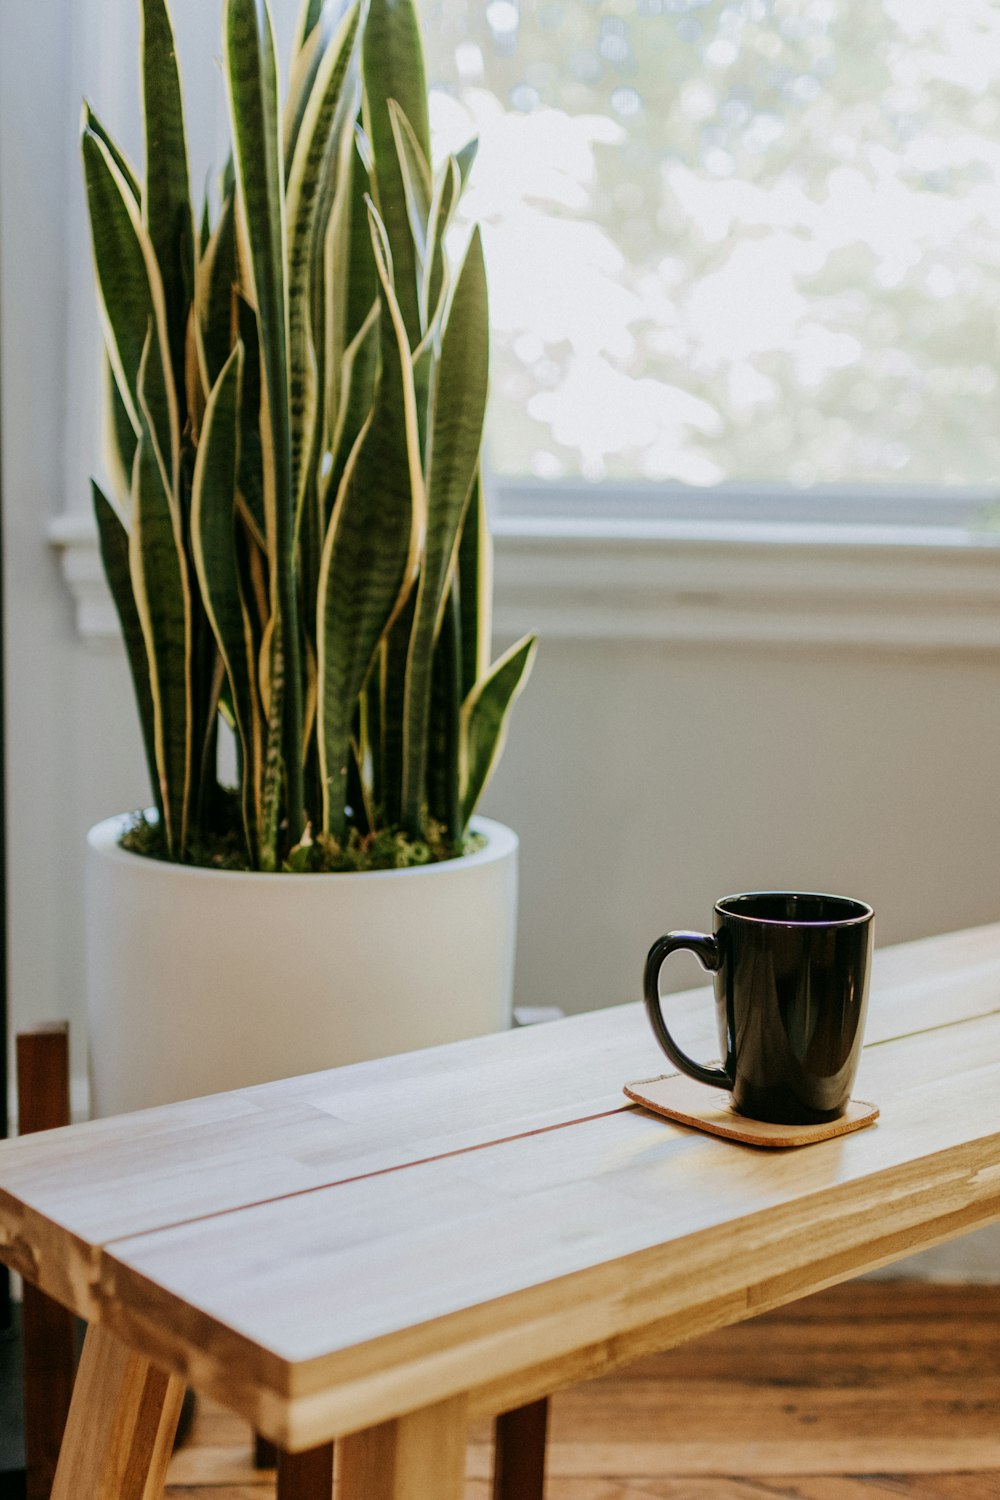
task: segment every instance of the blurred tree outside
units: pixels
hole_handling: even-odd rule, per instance
[[[464,202],[465,220],[482,222],[490,275],[494,352],[489,459],[497,474],[672,481],[704,485],[744,480],[789,483],[991,484],[1000,470],[996,353],[1000,286],[1000,5],[993,0],[507,0],[423,0],[436,155],[479,135],[480,149]]]

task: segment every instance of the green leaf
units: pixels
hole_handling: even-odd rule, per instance
[[[256,861],[256,813],[254,797],[260,749],[253,640],[241,587],[236,549],[236,501],[243,348],[237,343],[219,376],[207,403],[194,472],[191,517],[192,550],[201,593],[226,671],[230,690],[229,699],[239,738],[243,769],[242,782],[244,832],[251,865]]]
[[[477,156],[479,143],[478,138],[473,137],[454,155],[460,170],[461,187],[464,189]]]
[[[355,125],[355,142],[358,154],[369,183],[373,177],[375,169],[374,157],[371,148],[371,144],[363,127],[363,111]],[[367,186],[365,195],[370,195]]]
[[[103,415],[103,454],[116,496],[123,497],[129,495],[136,443],[136,438],[127,407],[122,399],[106,350],[102,362],[104,392]]]
[[[331,45],[336,43],[343,22],[349,11],[358,5],[358,0],[326,0],[325,4],[316,5],[314,17],[308,15],[310,8],[308,0],[299,17],[299,31],[308,24],[308,33],[293,43],[288,92],[284,112],[284,154],[286,177],[290,174],[306,109],[314,92],[317,75],[324,64],[325,56]]]
[[[437,371],[438,357],[437,347],[441,328],[437,325],[427,334],[413,357],[413,376],[418,418],[418,427],[421,444],[421,456],[425,469],[429,440],[428,415],[432,400],[432,391]]]
[[[154,800],[162,823],[163,819],[162,795],[156,761],[153,700],[145,641],[134,595],[130,571],[128,533],[117,512],[96,483],[91,481],[92,495],[104,570],[120,623],[138,708],[141,732]]]
[[[236,298],[237,336],[243,344],[245,353],[242,387],[242,406],[239,479],[239,488],[250,524],[262,550],[266,550],[265,536],[266,528],[264,493],[263,458],[260,427],[261,411],[261,364],[259,352],[259,331],[255,311],[238,292]]]
[[[137,447],[132,490],[133,509],[129,545],[130,573],[149,666],[149,679],[154,715],[154,744],[168,852],[172,860],[183,860],[186,850],[192,776],[191,605],[185,558],[177,527],[177,519],[154,442],[148,410],[144,398],[144,379],[153,338],[151,334],[140,376],[140,403],[142,426]]]
[[[319,674],[317,725],[324,789],[323,828],[340,838],[345,830],[344,806],[351,738],[356,706],[377,648],[411,590],[426,512],[409,349],[399,307],[394,296],[382,226],[372,210],[372,245],[380,282],[381,371],[373,412],[351,455],[326,536],[321,570],[318,636]]]
[[[293,44],[293,57],[297,57],[305,45],[309,42],[318,23],[328,9],[325,0],[303,0],[297,20]]]
[[[188,311],[194,292],[194,237],[183,108],[174,36],[165,0],[141,0],[140,15],[143,98],[146,151],[146,179],[142,213],[160,270],[165,296],[167,333],[176,390],[184,389],[185,345]]]
[[[235,194],[236,188],[235,163],[231,149],[228,154],[219,177],[219,189],[220,197],[223,201],[231,195]]]
[[[224,201],[218,222],[207,244],[198,268],[196,290],[196,324],[200,359],[206,388],[211,391],[231,354],[234,341],[234,297],[238,274],[234,194],[230,194]]]
[[[203,257],[207,250],[212,232],[209,200],[207,190],[203,198],[201,215],[199,223],[198,238],[198,254],[199,258]]]
[[[487,393],[489,354],[489,321],[485,270],[478,228],[474,233],[455,287],[443,336],[434,398],[427,466],[428,523],[407,664],[403,752],[402,826],[415,838],[421,831],[427,760],[433,648],[452,571],[462,520],[478,468]]]
[[[324,310],[327,377],[325,422],[328,435],[335,432],[344,397],[340,378],[346,353],[378,301],[377,278],[372,252],[367,205],[369,178],[358,147],[361,132],[356,128],[352,136],[345,131],[338,177],[338,191],[332,208],[325,249],[325,277],[327,298]]]
[[[447,290],[447,262],[444,250],[444,241],[461,189],[460,170],[456,158],[451,156],[446,161],[435,184],[428,225],[428,253],[420,286],[421,314],[424,326],[428,328],[437,316],[439,305]]]
[[[154,337],[144,379],[146,400],[150,410],[152,431],[172,485],[176,485],[179,467],[179,426],[176,394],[170,368],[165,299],[158,264],[129,185],[102,138],[86,127],[82,139],[85,179],[100,307],[109,357],[121,397],[136,435],[140,432],[139,373],[151,325]]]
[[[324,52],[301,123],[287,185],[289,342],[289,392],[291,419],[292,481],[296,521],[300,525],[307,473],[316,448],[317,431],[321,417],[313,333],[314,293],[322,282],[324,225],[319,208],[336,168],[345,78],[353,55],[360,13],[356,4],[347,11],[335,36]]]
[[[362,52],[365,128],[376,166],[371,190],[388,235],[394,271],[394,285],[411,349],[417,347],[421,334],[419,309],[417,253],[410,228],[406,199],[389,109],[389,99],[394,99],[409,123],[419,150],[429,165],[431,159],[426,84],[420,29],[413,0],[371,0],[364,30]]]
[[[428,742],[427,801],[429,817],[443,826],[450,841],[456,842],[464,832],[460,794],[461,737],[461,657],[460,618],[457,602],[457,590],[454,580],[446,598],[443,620],[434,649]]]
[[[340,380],[341,401],[331,445],[331,466],[322,491],[322,533],[325,537],[333,502],[338,493],[349,456],[373,406],[379,350],[379,304],[376,300],[370,309],[368,318],[345,353]]]
[[[457,566],[458,604],[460,616],[462,700],[466,699],[478,681],[487,674],[491,654],[492,626],[493,551],[481,474],[477,471],[472,494],[464,517],[459,545]]]
[[[466,827],[501,755],[506,735],[511,707],[527,681],[537,649],[537,638],[532,634],[518,642],[498,659],[488,676],[479,683],[462,706],[461,781],[462,815]]]
[[[270,12],[264,0],[225,0],[225,62],[238,189],[249,243],[251,272],[259,327],[263,374],[261,435],[264,465],[265,520],[276,628],[272,633],[272,663],[282,696],[282,751],[287,781],[287,836],[290,843],[297,843],[304,829],[302,749],[304,715],[293,536],[293,506],[288,388],[288,321],[285,205],[274,38]],[[285,653],[279,665],[273,653]]]
[[[395,99],[389,98],[388,109],[404,191],[408,217],[418,260],[418,267],[422,268],[426,256],[428,224],[432,192],[430,166],[413,129],[402,109]]]
[[[403,750],[407,658],[416,605],[416,590],[410,594],[383,641],[379,657],[381,673],[380,716],[380,778],[382,819],[387,826],[397,828],[401,825],[404,757]]]
[[[135,202],[141,209],[142,193],[135,170],[93,111],[88,101],[84,101],[81,130],[88,130],[101,140],[126,183]]]
[[[268,547],[274,564],[291,534],[287,367],[288,321],[285,273],[286,259],[286,216],[283,174],[278,157],[278,93],[270,12],[256,0],[226,0],[225,17],[226,65],[237,184],[250,254],[250,271],[258,321],[273,470],[272,514],[268,518]]]
[[[369,810],[369,820],[372,826],[377,826],[379,812],[384,803],[382,772],[382,664],[385,648],[384,642],[376,654],[373,666],[359,701],[362,740],[365,754],[364,777],[366,788],[366,806]]]
[[[290,171],[303,118],[328,39],[325,27],[314,27],[300,48],[293,46],[293,53],[289,76],[289,85],[283,113],[283,150],[286,178]]]
[[[262,779],[260,828],[259,835],[259,861],[262,871],[274,871],[280,866],[278,846],[281,816],[281,797],[285,776],[285,764],[283,750],[282,720],[285,694],[285,674],[287,667],[281,636],[281,623],[279,618],[272,616],[262,642],[259,675],[262,679],[266,667],[268,684],[267,707],[267,728]]]

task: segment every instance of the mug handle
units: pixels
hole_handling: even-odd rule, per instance
[[[664,961],[670,953],[681,949],[693,951],[705,969],[713,973],[721,967],[722,955],[717,938],[711,935],[680,931],[666,934],[654,943],[647,957],[644,976],[644,996],[647,1015],[659,1045],[670,1060],[682,1071],[699,1082],[729,1090],[734,1087],[734,1080],[724,1069],[705,1066],[688,1057],[678,1046],[670,1034],[663,1017],[658,987],[659,974]]]

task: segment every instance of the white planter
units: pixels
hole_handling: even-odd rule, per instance
[[[169,864],[123,851],[117,842],[128,819],[119,816],[96,825],[87,836],[87,984],[92,1115],[108,1115],[501,1030],[511,1019],[517,888],[517,837],[507,827],[481,818],[472,825],[488,837],[485,848],[456,860],[404,870],[311,875],[213,871]]]

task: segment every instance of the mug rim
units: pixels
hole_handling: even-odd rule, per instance
[[[825,892],[776,890],[759,890],[735,893],[721,898],[714,903],[716,913],[729,919],[750,922],[758,925],[794,928],[815,928],[848,927],[870,921],[874,914],[872,906],[859,899]],[[728,904],[755,898],[801,899],[805,898],[839,903],[854,910],[849,915],[811,920],[758,916],[748,913],[729,909]]]

